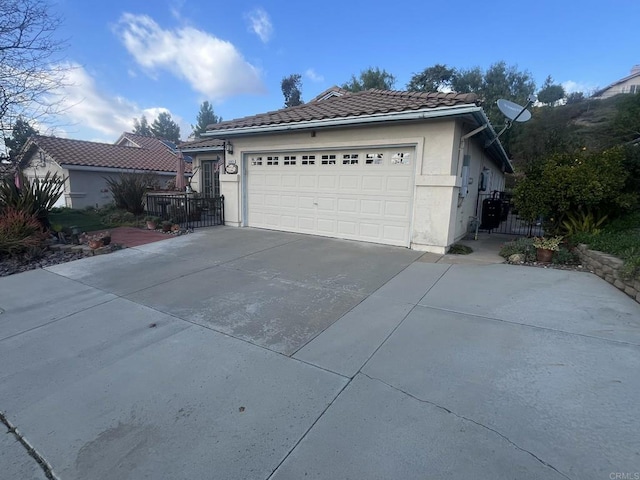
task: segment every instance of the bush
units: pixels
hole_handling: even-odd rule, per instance
[[[572,249],[564,245],[561,245],[558,251],[555,251],[552,258],[552,263],[557,264],[576,265],[580,263],[579,257],[576,252]]]
[[[448,253],[450,254],[454,254],[467,255],[472,253],[473,249],[470,247],[466,245],[462,244],[453,244],[449,249]]]
[[[507,259],[514,254],[520,254],[524,256],[524,262],[532,262],[536,260],[536,249],[533,245],[533,239],[527,238],[518,238],[518,239],[505,243],[500,250],[499,255]]]
[[[0,217],[0,256],[14,255],[31,251],[42,247],[47,236],[42,230],[41,225],[36,216],[27,212],[9,206]]]
[[[105,178],[109,189],[113,196],[116,207],[127,211],[135,215],[141,215],[144,211],[143,199],[148,187],[154,183],[155,179],[152,174],[140,174],[132,173],[130,174],[122,174],[117,177],[111,177]]]
[[[28,179],[23,173],[19,173],[20,187],[17,187],[13,178],[4,178],[0,183],[0,210],[13,209],[19,210],[34,216],[37,218],[43,228],[49,228],[48,214],[63,193],[66,179],[55,174],[51,175],[49,171],[42,179],[36,177],[35,181],[31,182]]]

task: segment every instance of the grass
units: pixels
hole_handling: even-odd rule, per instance
[[[73,209],[65,208],[53,209],[49,215],[49,219],[52,226],[59,225],[63,228],[77,227],[84,232],[88,232],[121,226],[138,226],[139,220],[132,214],[114,207],[104,207],[99,209],[90,208],[84,209]]]
[[[463,244],[455,244],[450,247],[450,248],[448,252],[450,254],[454,254],[467,255],[472,253],[473,249],[470,247]]]

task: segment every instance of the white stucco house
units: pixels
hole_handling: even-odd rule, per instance
[[[595,99],[604,99],[612,97],[619,94],[632,93],[640,93],[640,65],[635,65],[631,70],[630,75],[627,76],[611,84],[606,87],[595,92],[591,97]]]
[[[72,208],[83,208],[87,206],[101,206],[113,200],[105,179],[123,173],[152,173],[156,184],[164,188],[168,181],[175,180],[176,176],[178,151],[172,143],[154,138],[124,132],[114,144],[86,141],[37,135],[30,138],[22,149],[26,166],[23,171],[30,181],[44,177],[47,172],[57,173],[66,179],[63,195],[56,206],[66,206]],[[186,162],[185,169],[187,177],[190,175],[191,165]]]
[[[225,198],[226,224],[236,226],[246,226],[401,246],[440,253],[465,235],[475,214],[480,188],[486,192],[504,189],[504,173],[513,171],[511,164],[483,110],[474,94],[405,92],[372,90],[354,93],[334,88],[324,92],[307,104],[210,125],[202,137],[225,141],[224,168],[220,169],[220,189]]]

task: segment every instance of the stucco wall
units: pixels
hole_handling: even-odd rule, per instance
[[[71,201],[68,194],[70,190],[69,172],[60,166],[49,157],[41,153],[40,150],[36,150],[31,156],[27,162],[27,167],[22,171],[32,183],[36,178],[43,178],[49,171],[51,175],[55,174],[66,179],[63,194],[55,205],[56,207],[71,206]]]
[[[239,168],[238,179],[231,181],[225,173],[220,174],[222,193],[225,197],[226,221],[232,225],[242,225],[243,198],[243,155],[267,151],[280,152],[322,149],[326,148],[415,146],[417,160],[414,167],[415,192],[413,206],[411,247],[415,249],[444,253],[447,246],[454,242],[456,234],[467,226],[463,221],[458,228],[458,215],[469,216],[472,208],[472,200],[464,201],[465,209],[458,211],[458,193],[461,183],[458,161],[461,124],[451,119],[417,123],[318,130],[314,132],[273,133],[269,135],[232,138],[233,153],[225,155],[227,164],[235,160]],[[479,172],[483,161],[488,160],[482,155],[477,155],[475,167]],[[472,145],[480,141],[472,137],[468,142]]]
[[[595,98],[604,99],[612,97],[618,94],[627,93],[631,93],[632,87],[633,85],[636,91],[632,93],[640,93],[640,76],[636,76],[632,78],[620,83],[613,86],[605,90],[599,95]]]

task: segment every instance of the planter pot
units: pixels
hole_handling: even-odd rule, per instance
[[[538,262],[543,263],[551,263],[554,252],[553,250],[538,248],[536,251],[536,257]]]
[[[171,230],[172,225],[170,224],[164,224],[166,225],[162,225],[162,231],[165,232],[170,232]]]
[[[180,225],[178,224],[174,224],[173,226],[172,224],[171,231],[176,232],[180,230]]]
[[[157,224],[155,222],[147,221],[146,224],[148,229],[151,230],[155,230],[157,228]]]
[[[102,240],[90,240],[88,241],[88,245],[91,249],[95,249],[100,248],[104,246],[104,244]]]

